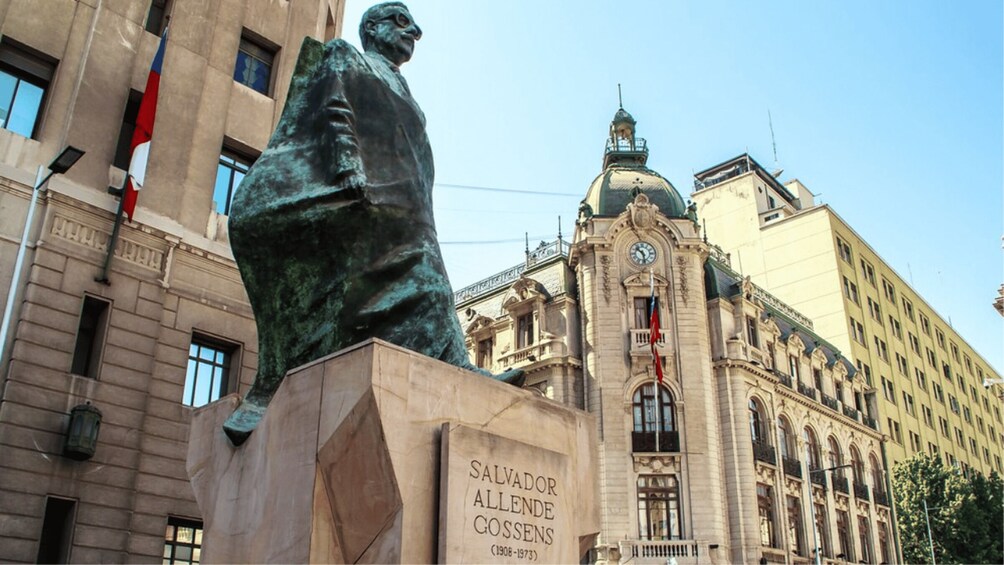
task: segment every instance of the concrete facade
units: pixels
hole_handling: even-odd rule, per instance
[[[226,217],[214,211],[213,187],[222,148],[253,157],[264,148],[281,110],[300,43],[307,36],[328,40],[340,32],[344,1],[194,0],[55,0],[43,2],[17,0],[0,2],[0,29],[3,45],[51,64],[53,69],[32,138],[0,128],[0,276],[4,307],[37,166],[46,164],[68,143],[87,153],[67,174],[54,176],[40,197],[14,307],[9,339],[3,345],[0,438],[5,454],[0,460],[0,561],[33,563],[39,555],[47,506],[53,499],[72,502],[62,559],[73,562],[158,562],[165,558],[165,529],[173,518],[197,523],[200,519],[184,466],[192,407],[183,402],[190,347],[195,336],[226,347],[231,356],[222,393],[244,389],[255,375],[257,340],[254,322],[226,237]],[[121,183],[123,172],[112,166],[130,90],[143,91],[160,36],[145,29],[160,5],[171,17],[149,166],[133,220],[123,224],[107,284],[98,283],[118,203],[106,190],[110,183]],[[97,450],[89,461],[74,461],[61,455],[71,407],[88,402],[103,413]],[[264,94],[233,80],[242,36],[268,48],[273,56],[270,82]],[[97,328],[97,358],[90,367],[75,368],[86,304],[107,305]]]
[[[883,438],[865,403],[866,382],[849,361],[812,330],[812,321],[736,273],[722,252],[702,238],[698,226],[668,191],[676,190],[658,174],[643,167],[647,154],[643,140],[633,139],[634,120],[621,109],[613,122],[604,168],[583,201],[572,242],[558,240],[528,251],[525,262],[455,293],[459,316],[466,329],[471,360],[496,371],[521,366],[541,395],[593,412],[598,419],[601,535],[592,557],[598,562],[685,563],[758,562],[809,563],[814,545],[813,503],[821,508],[819,533],[824,561],[898,561],[883,458]],[[662,413],[658,418],[648,303],[653,290],[658,299],[662,338],[656,345],[664,370]],[[616,177],[634,166],[627,185],[643,186],[625,208],[623,196],[603,193],[621,189]],[[630,138],[620,137],[623,124],[630,124]],[[638,244],[651,246],[653,254],[637,251]],[[856,466],[830,471],[826,468],[852,463]],[[757,488],[767,488],[767,498],[759,499]]]
[[[829,206],[815,203],[811,192],[797,179],[782,184],[746,154],[696,173],[694,198],[709,238],[722,247],[742,273],[815,321],[817,333],[847,353],[866,377],[880,429],[892,439],[887,446],[891,465],[918,452],[935,454],[966,472],[1004,472],[1004,426],[1002,397],[983,382],[997,382],[1001,376],[897,272]]]

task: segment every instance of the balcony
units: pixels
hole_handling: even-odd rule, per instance
[[[867,485],[858,481],[854,481],[853,485],[854,489],[855,498],[866,501],[870,500],[869,493],[869,489]]]
[[[837,399],[826,394],[821,392],[820,394],[822,403],[829,408],[835,411],[839,411],[838,403]]]
[[[887,493],[881,490],[874,490],[873,494],[875,503],[884,506],[889,507],[889,501]]]
[[[619,544],[623,562],[633,559],[658,559],[663,562],[667,562],[671,558],[696,558],[702,553],[706,554],[708,549],[706,544],[688,540],[621,540]],[[703,544],[705,551],[700,551]]]
[[[816,399],[816,390],[813,388],[803,384],[804,383],[798,382],[798,392],[803,395],[814,400]]]
[[[630,334],[631,344],[630,349],[632,354],[638,354],[651,355],[650,341],[651,337],[651,333],[650,329],[631,329]],[[666,334],[661,332],[656,344],[658,352],[663,356],[666,346]]]
[[[842,476],[837,476],[835,475],[832,479],[833,487],[836,492],[841,492],[845,494],[849,494],[848,481],[846,477]]]
[[[873,418],[864,415],[863,419],[865,424],[873,429],[877,431],[878,429],[877,421]]]
[[[656,432],[632,432],[632,451],[635,453],[680,452],[679,431],[664,431],[659,433],[659,441],[658,449],[656,449]]]
[[[620,152],[632,152],[647,153],[647,145],[645,139],[636,137],[633,141],[622,139],[618,139],[614,140],[610,139],[606,140],[605,153]]]
[[[800,461],[796,459],[782,456],[783,468],[786,475],[798,478],[802,478],[802,466]]]
[[[753,451],[755,460],[767,463],[772,465],[776,465],[776,456],[774,447],[764,442],[753,441]]]
[[[826,473],[818,470],[810,470],[810,482],[823,488],[825,491],[827,487],[826,477]]]
[[[781,384],[789,388],[793,388],[792,381],[791,377],[785,373],[775,372],[778,379]]]
[[[843,407],[843,414],[847,417],[858,421],[859,412],[858,410],[849,406],[845,405]]]

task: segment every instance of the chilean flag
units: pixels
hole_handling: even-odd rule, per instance
[[[658,299],[654,289],[654,275],[650,274],[650,286],[651,290],[650,305],[650,346],[652,354],[655,371],[660,385],[664,379],[662,363],[657,349],[658,343],[661,339],[659,315],[658,303]]]
[[[136,121],[136,126],[130,143],[131,158],[123,196],[123,211],[132,221],[139,189],[145,184],[145,175],[154,125],[161,71],[168,33],[165,29],[151,67],[146,86],[140,105]]]

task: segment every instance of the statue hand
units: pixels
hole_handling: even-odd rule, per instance
[[[369,184],[368,179],[364,172],[357,170],[351,170],[338,177],[333,184],[334,192],[342,199],[349,201],[358,201],[362,202],[369,201],[367,188]]]

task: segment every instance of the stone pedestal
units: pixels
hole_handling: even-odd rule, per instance
[[[241,401],[235,394],[195,411],[191,425],[188,471],[204,521],[202,562],[368,563],[495,562],[577,562],[599,531],[598,488],[595,473],[597,438],[593,416],[378,340],[370,340],[290,372],[273,399],[262,422],[244,445],[235,449],[222,432],[222,424]]]

